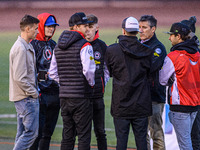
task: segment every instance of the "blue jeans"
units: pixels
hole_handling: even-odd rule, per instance
[[[39,134],[32,146],[31,145],[30,150],[38,150],[38,148],[41,150],[49,150],[50,143],[51,139],[51,137],[53,134],[57,121],[59,113],[60,108],[60,104],[59,95],[57,94],[52,95],[50,94],[41,93],[40,99],[40,103],[39,122]]]
[[[38,135],[39,121],[39,103],[38,99],[29,98],[25,98],[25,99],[15,102],[15,106],[17,114],[17,132],[15,141],[15,145],[13,150],[27,150],[31,146]]]
[[[171,122],[175,130],[180,150],[193,150],[192,145],[191,138],[191,134],[192,126],[196,116],[197,112],[186,113],[170,111],[168,115],[169,115],[170,122]]]

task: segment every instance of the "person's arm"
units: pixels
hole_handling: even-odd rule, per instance
[[[92,46],[88,43],[86,43],[86,45],[85,43],[81,49],[80,53],[81,61],[83,68],[83,73],[90,86],[94,86],[95,84],[95,75],[96,65],[94,59],[93,50]]]
[[[55,55],[54,52],[52,58],[50,66],[48,73],[49,71],[49,78],[54,80],[59,83],[59,78],[57,68],[57,64]]]
[[[112,54],[110,54],[109,47],[108,47],[106,52],[105,55],[105,61],[107,68],[107,69],[109,73],[109,77],[112,77],[112,64],[113,66],[112,59]]]
[[[105,61],[104,63],[104,77],[105,85],[106,85],[110,78],[110,75]]]
[[[163,67],[162,68],[159,72],[159,81],[161,85],[167,86],[173,83],[175,70],[173,63],[169,57],[167,55],[164,61]]]
[[[38,92],[36,86],[32,85],[30,82],[29,76],[28,75],[27,61],[27,53],[31,50],[26,50],[25,47],[18,46],[20,47],[16,47],[16,51],[15,56],[14,55],[12,59],[13,69],[13,79],[16,83],[18,86],[18,87],[22,89],[26,95],[32,96],[33,98],[37,98],[38,96]],[[35,70],[33,70],[34,78],[35,76]],[[34,65],[33,63],[32,65]]]
[[[165,48],[161,46],[160,47],[156,47],[154,50],[154,52],[152,58],[151,72],[154,72],[161,69],[162,66],[165,58],[167,54]]]

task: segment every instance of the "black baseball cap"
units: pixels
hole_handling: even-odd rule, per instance
[[[75,25],[86,24],[90,23],[87,18],[85,14],[83,12],[79,12],[74,14],[70,17],[69,22],[69,26],[71,27]]]
[[[182,23],[179,22],[177,23],[172,24],[170,31],[171,32],[165,32],[163,33],[172,34],[178,34],[187,36],[190,32],[190,28],[186,25]]]

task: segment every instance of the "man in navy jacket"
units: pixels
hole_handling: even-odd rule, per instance
[[[149,46],[150,47],[152,52],[154,53],[152,59],[152,64],[150,76],[151,97],[153,114],[149,118],[148,130],[150,131],[150,135],[151,136],[147,135],[148,149],[150,150],[150,138],[148,137],[151,137],[153,141],[153,149],[164,150],[165,150],[164,133],[162,127],[162,123],[163,123],[162,119],[162,115],[165,102],[166,98],[166,88],[159,83],[159,71],[163,65],[164,59],[166,56],[166,50],[164,46],[157,38],[155,33],[157,24],[157,21],[154,16],[150,15],[142,15],[139,21],[140,37],[141,43],[143,43]]]

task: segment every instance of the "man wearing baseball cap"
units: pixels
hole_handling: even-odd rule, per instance
[[[103,100],[105,86],[109,79],[109,73],[105,64],[105,54],[107,47],[107,46],[104,41],[100,40],[99,37],[99,30],[98,19],[95,15],[91,14],[86,16],[88,17],[87,18],[90,22],[88,26],[88,31],[86,35],[86,40],[92,45],[94,53],[94,59],[96,64],[95,79],[95,86],[94,86],[92,99],[93,105],[93,124],[94,130],[96,137],[98,150],[107,150],[107,142],[105,130],[105,111],[104,98]]]
[[[191,138],[192,142],[193,150],[199,150],[200,148],[200,106],[198,106],[198,110],[197,115],[193,124],[191,134]],[[191,37],[189,38],[194,38],[194,39],[199,46],[199,41],[197,36],[195,34],[196,29],[195,25],[196,21],[196,17],[194,16],[192,16],[188,19],[190,20],[183,20],[180,22],[186,25],[190,28],[191,31],[189,35]]]
[[[170,121],[174,127],[176,134],[178,143],[181,150],[193,150],[192,146],[191,137],[191,129],[197,113],[197,107],[200,103],[199,101],[200,97],[200,68],[199,70],[200,62],[200,54],[198,51],[198,46],[194,39],[189,39],[190,28],[184,24],[180,23],[174,23],[171,27],[170,32],[165,32],[170,34],[169,40],[171,41],[172,45],[171,52],[165,57],[164,64],[160,72],[159,76],[160,84],[167,86],[169,86],[168,101],[170,108],[169,117]]]
[[[122,25],[122,35],[118,36],[119,43],[113,44],[108,47],[106,53],[106,63],[111,77],[113,77],[113,86],[111,108],[111,114],[114,119],[115,130],[117,139],[117,143],[116,150],[127,150],[127,145],[130,126],[131,125],[135,138],[137,150],[147,150],[147,142],[146,138],[147,134],[148,118],[152,113],[152,104],[150,94],[150,89],[148,81],[148,77],[150,72],[151,65],[152,51],[146,46],[140,43],[136,36],[139,31],[139,24],[137,20],[133,17],[128,17],[123,20]]]
[[[93,49],[91,45],[87,41],[85,38],[85,35],[87,31],[88,22],[87,18],[83,12],[79,12],[72,15],[69,21],[70,31],[66,30],[60,36],[56,47],[54,53],[49,72],[50,72],[50,77],[59,82],[60,86],[59,94],[61,106],[61,114],[63,121],[63,129],[61,145],[61,150],[72,150],[74,147],[76,134],[78,137],[78,149],[83,150],[89,150],[90,148],[91,135],[92,115],[92,102],[90,99],[93,90],[92,88],[95,83],[95,79],[94,81],[96,67],[93,54]]]

